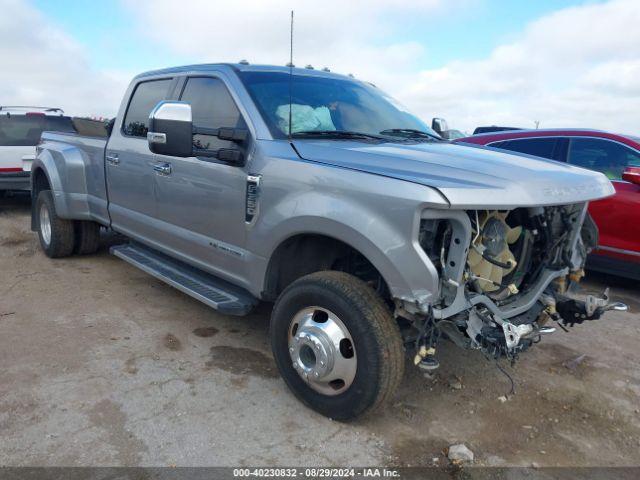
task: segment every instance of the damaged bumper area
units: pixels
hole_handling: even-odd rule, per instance
[[[578,298],[573,292],[584,273],[583,268],[588,252],[597,245],[597,228],[588,215],[586,202],[568,205],[488,211],[449,211],[427,210],[422,214],[419,242],[440,275],[440,288],[437,301],[427,306],[397,304],[397,315],[409,318],[415,331],[416,364],[434,365],[424,358],[433,355],[438,339],[445,336],[461,347],[479,349],[496,358],[504,356],[514,361],[520,353],[541,340],[542,336],[555,331],[554,322],[562,328],[600,318],[608,310],[626,310],[626,304],[610,303],[607,292],[601,297]]]

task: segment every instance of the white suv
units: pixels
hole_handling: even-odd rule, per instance
[[[74,128],[70,117],[64,115],[63,111],[57,108],[19,106],[0,106],[0,192],[7,190],[29,190],[31,164],[36,155],[35,147],[38,143],[42,132],[49,130],[75,132]]]

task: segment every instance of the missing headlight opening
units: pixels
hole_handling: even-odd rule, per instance
[[[503,210],[476,210],[443,214],[435,218],[423,218],[420,225],[419,243],[440,276],[439,295],[426,312],[407,314],[407,309],[399,306],[399,316],[410,317],[414,331],[411,337],[416,349],[415,363],[421,367],[430,370],[439,366],[434,354],[439,338],[448,338],[460,347],[480,350],[486,355],[496,359],[505,357],[514,363],[520,353],[541,340],[542,336],[554,332],[553,321],[562,328],[598,318],[607,310],[622,309],[623,305],[609,304],[607,292],[600,298],[589,296],[584,301],[573,296],[574,287],[584,274],[583,267],[587,255],[597,244],[597,232],[586,211],[585,203],[567,205]]]

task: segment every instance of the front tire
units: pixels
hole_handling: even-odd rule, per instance
[[[402,378],[404,366],[404,355],[401,337],[397,324],[382,299],[362,280],[343,272],[325,271],[311,274],[296,280],[278,298],[272,314],[270,332],[272,349],[279,371],[290,389],[307,406],[330,418],[343,421],[350,420],[370,412],[383,405],[395,391]]]
[[[68,256],[72,254],[74,247],[74,221],[59,218],[56,212],[52,194],[50,190],[43,190],[37,195],[35,212],[37,229],[41,247],[45,254],[51,258],[58,258]]]

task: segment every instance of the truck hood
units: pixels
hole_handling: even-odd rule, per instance
[[[461,208],[506,209],[520,207],[577,203],[601,198],[611,195],[615,192],[610,182],[603,174],[534,156],[506,153],[489,148],[454,144],[446,142],[409,144],[405,143],[389,143],[375,144],[353,141],[319,140],[296,140],[293,143],[298,153],[303,159],[385,176],[420,184],[439,190],[453,207]]]

